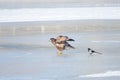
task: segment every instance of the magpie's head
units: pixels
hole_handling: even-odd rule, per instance
[[[88,48],[88,51],[92,49]]]

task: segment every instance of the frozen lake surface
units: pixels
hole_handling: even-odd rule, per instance
[[[49,33],[51,34],[46,33],[33,35],[17,35],[1,36],[0,39],[0,80],[116,80],[120,79],[120,32],[114,32],[111,31],[107,32],[91,32],[81,33],[77,32],[71,33],[65,33],[61,34],[62,35],[65,35],[75,39],[75,42],[71,42],[71,45],[75,46],[76,49],[70,49],[63,52],[63,55],[59,56],[57,55],[57,51],[55,47],[50,43],[49,38],[58,36],[60,34],[56,33],[57,34]],[[93,49],[104,54],[101,55],[97,54],[92,56],[91,57],[87,51],[88,46],[89,47]]]

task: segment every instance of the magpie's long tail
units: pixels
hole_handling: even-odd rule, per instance
[[[98,52],[94,52],[96,53],[101,54],[103,53]]]

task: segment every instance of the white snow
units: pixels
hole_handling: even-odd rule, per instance
[[[77,8],[27,8],[11,9],[0,9],[0,22],[17,22],[32,21],[47,21],[62,20],[76,20],[91,19],[120,19],[120,7],[79,7]]]

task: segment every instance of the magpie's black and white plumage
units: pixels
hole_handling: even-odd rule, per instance
[[[96,53],[99,54],[103,54],[98,52],[97,52],[93,50],[90,48],[88,48],[88,51],[90,55],[92,55]]]
[[[62,54],[62,51],[66,49],[67,47],[75,49],[74,48],[74,47],[70,45],[67,41],[76,41],[73,39],[66,37],[68,36],[63,36],[61,35],[56,38],[50,38],[51,43],[56,47],[59,52],[58,53],[58,54]]]

